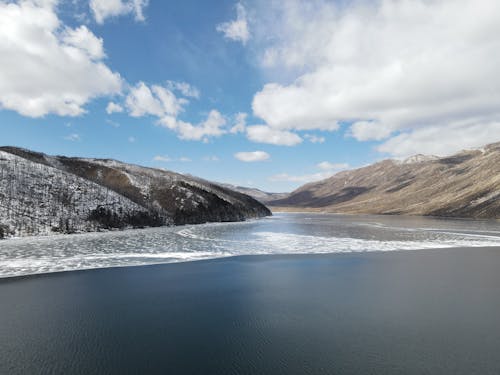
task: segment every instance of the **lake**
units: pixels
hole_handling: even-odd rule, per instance
[[[130,266],[187,261],[243,255],[270,254],[303,254],[410,250],[436,248],[500,246],[500,228],[497,221],[452,220],[415,217],[380,216],[355,216],[324,214],[304,214],[282,213],[272,217],[239,223],[215,223],[200,225],[155,228],[98,233],[91,233],[32,238],[24,238],[0,241],[0,277],[4,277],[63,271],[110,267]]]
[[[500,250],[497,222],[420,218],[302,214],[280,214],[271,218],[243,223],[205,225],[1,241],[0,318],[0,374],[201,374],[375,374],[498,375],[500,371],[498,352],[500,345]]]

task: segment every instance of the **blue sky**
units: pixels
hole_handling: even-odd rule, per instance
[[[361,166],[388,157],[403,158],[416,153],[446,154],[500,140],[500,80],[496,72],[500,59],[498,5],[492,0],[478,5],[471,1],[352,1],[228,1],[82,0],[64,1],[48,0],[0,1],[0,76],[0,144],[20,146],[52,154],[109,158],[196,175],[211,180],[261,188],[270,191],[289,191],[305,183],[332,175],[339,170]],[[468,21],[470,13],[483,20],[480,26]],[[455,43],[456,35],[461,35],[461,43]]]

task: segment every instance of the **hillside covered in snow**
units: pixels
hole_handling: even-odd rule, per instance
[[[90,159],[53,156],[13,147],[0,147],[0,237],[35,235],[54,233],[68,233],[106,229],[202,223],[207,222],[237,221],[270,215],[270,211],[263,205],[247,195],[216,185],[204,180],[167,171],[138,166],[107,159]]]

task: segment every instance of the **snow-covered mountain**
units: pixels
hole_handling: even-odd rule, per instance
[[[48,155],[14,147],[0,147],[0,237],[47,234],[53,232],[66,233],[116,228],[154,226],[225,221],[241,221],[246,219],[270,215],[270,211],[262,204],[247,195],[219,186],[208,181],[167,171],[123,163],[116,160],[75,158]]]

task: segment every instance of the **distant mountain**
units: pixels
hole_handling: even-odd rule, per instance
[[[0,147],[0,237],[10,236],[46,234],[52,232],[61,232],[65,233],[115,228],[119,228],[187,224],[210,222],[237,221],[270,215],[270,211],[262,204],[249,196],[198,178],[167,171],[123,163],[116,160],[75,158],[48,155],[14,147]]]
[[[256,188],[245,187],[221,183],[220,186],[248,195],[259,201],[263,203],[267,203],[267,202],[286,198],[290,193],[274,193],[266,192]]]
[[[395,214],[482,218],[500,218],[500,143],[495,143],[478,150],[464,151],[449,157],[440,157],[419,155],[403,161],[387,160],[362,168],[341,172],[328,179],[307,184],[290,193],[289,197],[268,202],[269,206],[279,206],[289,208],[302,208],[343,213]]]

